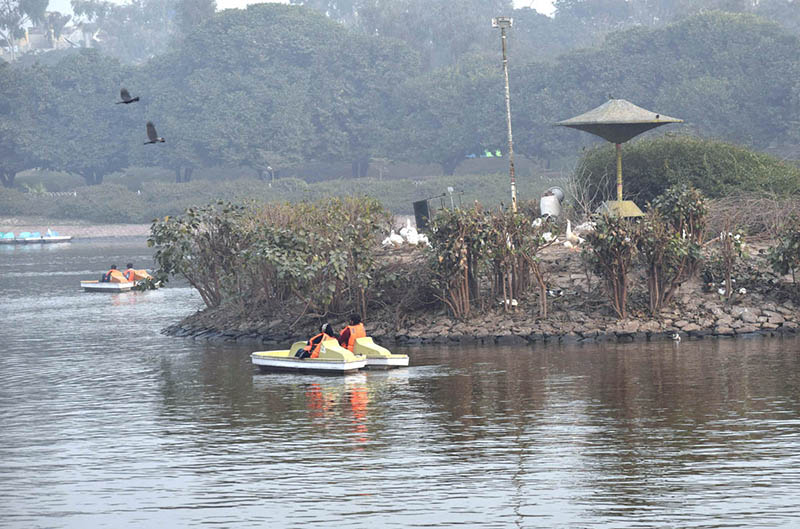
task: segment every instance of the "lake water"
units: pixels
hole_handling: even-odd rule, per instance
[[[0,248],[0,527],[28,528],[147,527],[339,527],[710,528],[800,528],[800,340],[763,338],[580,346],[435,348],[397,349],[412,356],[410,368],[333,377],[259,373],[250,363],[251,346],[197,342],[160,335],[160,329],[201,307],[199,296],[181,285],[144,293],[96,294],[79,291],[79,279],[95,279],[113,262],[152,268],[151,252],[139,238],[77,240],[68,244]]]

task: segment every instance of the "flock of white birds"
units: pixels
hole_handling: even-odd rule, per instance
[[[415,227],[411,225],[410,219],[406,219],[406,225],[396,232],[393,228],[390,233],[382,242],[382,246],[386,248],[397,247],[401,247],[407,244],[413,246],[423,245],[430,246],[429,240],[426,235],[418,232]],[[595,223],[590,221],[585,222],[576,226],[573,231],[571,221],[567,220],[566,230],[563,241],[559,241],[559,236],[555,235],[551,232],[545,232],[542,236],[546,242],[560,243],[567,248],[576,248],[586,240],[580,236],[595,230]],[[544,218],[537,218],[533,223],[533,227],[539,227],[544,222]]]
[[[382,246],[386,248],[395,247],[400,247],[406,244],[414,246],[423,245],[430,246],[429,240],[425,234],[418,233],[415,227],[411,226],[410,219],[407,219],[406,225],[399,230],[398,234],[392,229],[388,237],[385,238],[382,242]]]

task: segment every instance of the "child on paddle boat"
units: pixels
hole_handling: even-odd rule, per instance
[[[323,340],[331,339],[335,339],[335,334],[332,327],[329,323],[324,323],[321,327],[319,333],[308,340],[306,346],[295,353],[295,357],[302,359],[309,358],[318,358],[321,346]]]

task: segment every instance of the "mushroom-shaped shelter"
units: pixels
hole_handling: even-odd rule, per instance
[[[600,106],[585,113],[563,121],[557,122],[556,125],[579,129],[596,135],[616,145],[617,163],[617,201],[610,201],[604,204],[603,208],[612,213],[626,217],[643,215],[638,207],[631,201],[623,201],[622,184],[621,144],[644,132],[659,126],[671,123],[682,123],[683,120],[667,116],[641,108],[623,99],[611,99]]]

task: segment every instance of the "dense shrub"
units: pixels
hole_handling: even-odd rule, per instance
[[[637,140],[623,144],[622,164],[624,197],[642,204],[652,200],[676,183],[690,185],[711,199],[737,192],[767,192],[783,195],[800,193],[800,169],[766,154],[754,152],[743,147],[717,141],[687,136],[666,135],[658,138]],[[604,186],[597,193],[590,193],[590,197],[598,194],[600,199],[615,197],[616,156],[613,144],[605,144],[586,152],[578,164],[576,175],[580,185],[590,189],[598,185]]]
[[[211,205],[189,209],[182,215],[154,221],[148,245],[155,247],[159,276],[182,276],[197,289],[208,307],[229,306],[243,310],[256,308],[266,314],[277,312],[293,314],[299,318],[310,312],[321,316],[357,311],[366,316],[369,289],[377,263],[378,236],[386,231],[389,224],[389,214],[372,198],[332,198],[327,200],[293,205],[286,203],[240,206],[220,201]]]

